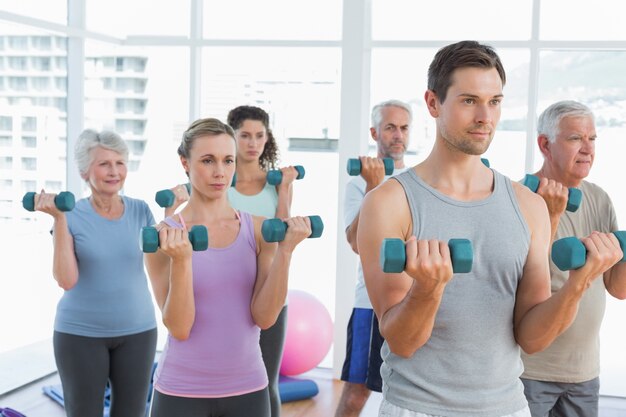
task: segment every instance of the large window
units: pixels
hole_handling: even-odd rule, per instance
[[[304,290],[316,296],[333,315],[335,301],[334,286],[337,221],[336,211],[338,194],[337,185],[338,168],[337,141],[339,137],[340,53],[339,48],[206,48],[203,54],[202,102],[201,115],[216,117],[225,121],[229,110],[237,106],[247,104],[261,107],[269,113],[272,131],[278,142],[280,153],[280,166],[293,165],[303,165],[306,171],[305,179],[294,183],[293,215],[320,215],[324,222],[324,233],[321,238],[308,240],[294,252],[290,272],[290,288]]]
[[[189,53],[185,48],[125,47],[116,47],[98,42],[87,41],[85,51],[85,128],[116,130],[128,143],[132,170],[127,177],[124,193],[133,197],[142,199],[151,204],[155,218],[162,218],[163,212],[154,202],[154,192],[164,188],[169,188],[185,180],[176,152],[182,133],[188,124],[189,116]]]
[[[448,1],[427,4],[405,0],[373,0],[372,27],[373,48],[371,58],[371,104],[390,98],[399,98],[410,102],[416,114],[413,125],[411,150],[417,153],[407,159],[420,161],[431,148],[433,127],[423,103],[427,65],[438,47],[455,40],[478,39],[495,46],[503,61],[507,74],[501,121],[489,151],[485,154],[493,167],[514,179],[520,179],[525,172],[538,169],[543,160],[536,146],[533,122],[528,120],[528,113],[534,118],[552,102],[564,99],[578,100],[590,106],[595,113],[598,135],[595,164],[589,180],[602,186],[612,197],[619,218],[626,217],[626,199],[615,173],[621,156],[626,150],[624,143],[626,112],[624,69],[626,65],[626,31],[612,1],[602,0],[593,4],[583,0],[526,1],[509,3],[504,8],[497,1],[483,0],[478,2]],[[626,304],[609,297],[601,338],[602,381],[601,394],[626,396],[623,381],[626,365],[623,353],[626,343],[619,326],[626,311]],[[532,22],[534,4],[539,6],[538,22]],[[538,72],[530,65],[532,60],[537,60]],[[588,41],[594,41],[594,49],[590,49]],[[497,12],[498,18],[490,17]]]
[[[163,0],[109,0],[105,1],[95,0],[84,0],[86,4],[86,26],[90,30],[114,36],[121,37],[139,35],[184,36],[189,35],[190,19],[190,0],[179,0],[175,1]]]
[[[67,4],[67,0],[46,0],[44,8],[40,0],[22,0],[18,1],[10,0],[0,0],[0,10],[8,11],[12,13],[24,15],[61,24],[67,24],[67,15],[68,9]]]
[[[531,28],[532,0],[521,0],[507,3],[505,8],[500,0],[450,1],[424,2],[409,0],[372,0],[372,37],[376,40],[422,40],[426,41],[439,40],[483,39],[526,40],[530,38]]]
[[[22,196],[27,192],[40,190],[54,184],[54,191],[65,189],[66,167],[65,161],[66,149],[64,144],[66,108],[47,105],[60,95],[48,82],[43,82],[53,75],[50,68],[29,66],[28,62],[36,62],[54,57],[65,57],[64,37],[34,29],[0,22],[0,43],[11,47],[0,50],[0,57],[19,57],[9,61],[10,65],[0,70],[0,77],[9,88],[0,93],[0,129],[2,133],[2,145],[0,149],[0,176],[3,203],[0,207],[0,228],[3,236],[12,236],[0,243],[0,251],[8,255],[3,257],[3,274],[5,279],[0,280],[0,293],[6,295],[0,306],[0,316],[7,319],[1,321],[0,331],[7,336],[0,345],[0,352],[49,338],[51,334],[56,303],[61,292],[53,280],[51,271],[52,241],[49,233],[52,223],[51,217],[42,213],[31,213],[22,208]],[[54,72],[57,78],[65,80],[66,74],[66,70]],[[30,2],[19,2],[24,5]]]
[[[281,164],[303,164],[308,174],[294,186],[293,214],[321,214],[326,226],[323,238],[306,242],[294,254],[290,287],[309,291],[323,302],[339,324],[335,334],[344,336],[351,294],[334,292],[335,284],[337,271],[355,259],[336,259],[343,243],[340,184],[346,174],[339,165],[338,143],[351,145],[345,149],[362,149],[370,137],[339,137],[341,128],[368,119],[371,105],[393,97],[409,102],[415,112],[408,161],[412,165],[426,157],[434,141],[435,126],[424,105],[427,67],[438,47],[459,39],[477,39],[496,46],[507,73],[501,122],[487,155],[492,167],[517,180],[540,165],[542,158],[536,150],[532,126],[537,114],[553,101],[567,98],[583,101],[595,111],[598,129],[597,156],[591,178],[612,195],[619,218],[626,219],[626,202],[618,173],[619,157],[625,153],[626,115],[626,30],[612,0],[596,0],[591,8],[584,0],[523,0],[504,4],[499,0],[421,2],[410,0],[323,0],[312,2],[281,0],[177,0],[72,0],[70,10],[66,0],[0,0],[0,115],[0,224],[3,236],[13,237],[0,244],[0,253],[9,253],[3,267],[10,279],[0,280],[0,294],[10,294],[0,305],[1,317],[14,317],[16,311],[29,311],[17,320],[1,320],[0,331],[5,335],[0,352],[50,337],[56,303],[61,293],[51,277],[50,217],[25,211],[20,203],[24,192],[42,189],[84,191],[73,164],[66,155],[82,128],[115,129],[128,141],[130,151],[129,174],[124,193],[149,202],[157,219],[163,214],[153,201],[154,191],[187,181],[175,152],[182,132],[193,118],[213,116],[224,120],[229,109],[242,104],[258,105],[268,111],[281,153]],[[618,325],[626,304],[610,301],[602,335],[602,393],[626,396],[619,377],[626,372],[626,342]],[[340,81],[362,79],[363,95]],[[341,74],[354,59],[362,62],[352,74]],[[336,350],[344,351],[345,340],[337,340]],[[335,355],[335,372],[344,358]],[[365,39],[353,40],[354,33],[364,33]],[[67,78],[79,65],[78,78]]]
[[[431,151],[435,138],[435,125],[434,120],[427,111],[424,100],[427,82],[427,71],[437,49],[427,48],[375,48],[372,53],[371,96],[370,107],[381,101],[391,99],[399,99],[411,104],[414,116],[411,131],[411,142],[406,160],[411,165],[423,160]],[[488,151],[484,156],[491,160],[491,166],[512,178],[519,179],[523,178],[525,163],[527,102],[529,52],[525,49],[516,50],[504,49],[498,51],[507,72],[507,82],[503,91],[504,97],[501,120],[493,141]]]
[[[204,37],[211,39],[235,39],[310,40],[337,40],[341,38],[341,22],[342,2],[335,0],[318,0],[314,2],[309,2],[286,0],[268,0],[260,1],[238,0],[228,1],[204,1]],[[266,61],[261,64],[257,61],[256,65],[264,65]]]
[[[542,0],[541,5],[540,34],[544,40],[606,41],[626,40],[626,27],[623,23],[623,14],[616,8],[617,4],[611,0],[595,0],[591,2],[583,0]]]
[[[626,153],[626,82],[622,75],[626,65],[626,51],[556,51],[541,52],[539,87],[539,97],[538,114],[555,101],[569,99],[578,100],[588,105],[594,112],[598,137],[596,143],[596,155],[593,167],[588,180],[600,186],[611,195],[622,230],[626,222],[626,198],[619,168]],[[623,354],[626,349],[626,340],[623,336],[623,324],[621,319],[626,313],[626,304],[608,296],[606,313],[601,335],[602,385],[602,393],[625,396],[623,378],[626,373],[626,360]],[[535,165],[538,169],[544,159],[536,149]]]

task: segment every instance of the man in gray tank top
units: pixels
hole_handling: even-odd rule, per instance
[[[621,251],[608,234],[593,234],[583,240],[588,252],[587,264],[571,273],[568,282],[551,298],[548,259],[550,239],[550,223],[544,199],[486,166],[479,159],[491,143],[500,115],[505,73],[499,58],[492,48],[472,41],[464,41],[444,47],[435,56],[428,73],[428,89],[425,94],[427,109],[436,122],[436,140],[430,155],[420,164],[388,181],[366,195],[361,211],[357,240],[367,288],[385,340],[382,351],[383,400],[379,415],[408,417],[441,416],[521,417],[530,415],[519,377],[523,371],[519,348],[530,354],[544,349],[571,324],[584,291],[598,275],[609,268],[621,258]],[[398,238],[406,242],[406,263],[402,273],[383,273],[380,264],[381,244],[385,238]],[[452,238],[469,238],[473,247],[473,265],[470,273],[454,274],[448,242]]]
[[[539,117],[537,143],[544,157],[543,167],[535,175],[541,180],[536,192],[546,201],[551,223],[552,241],[571,236],[582,237],[594,231],[607,232],[616,231],[618,227],[616,214],[610,197],[602,188],[584,180],[590,172],[595,156],[596,131],[593,113],[586,105],[573,101],[560,101],[549,106]],[[626,263],[617,263],[592,283],[581,300],[576,318],[568,330],[558,337],[551,346],[539,353],[532,355],[522,354],[525,371],[522,377],[532,416],[537,417],[554,414],[565,417],[583,416],[598,417],[600,360],[600,343],[599,332],[606,305],[606,292],[619,299],[626,299]],[[561,271],[550,261],[550,269],[553,291],[558,291],[568,279],[568,272]],[[573,187],[580,189],[584,198],[576,211],[566,211],[569,189]]]

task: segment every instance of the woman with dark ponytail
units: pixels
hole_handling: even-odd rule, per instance
[[[269,115],[262,108],[251,106],[240,106],[230,110],[226,122],[234,129],[237,147],[236,183],[227,191],[231,205],[240,210],[264,217],[285,219],[289,217],[292,199],[292,185],[298,174],[293,166],[282,168],[282,182],[276,186],[269,184],[266,179],[268,170],[277,169],[279,152],[277,144],[269,125]],[[287,305],[285,304],[274,326],[261,332],[260,341],[261,349],[269,380],[269,387],[272,417],[278,417],[280,413],[280,400],[278,390],[279,372],[285,338],[287,314]]]

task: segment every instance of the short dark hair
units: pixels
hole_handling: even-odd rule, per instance
[[[442,47],[436,54],[428,69],[428,89],[434,92],[443,104],[452,81],[452,76],[454,71],[459,68],[472,67],[489,69],[495,67],[502,81],[503,87],[506,82],[506,74],[500,59],[494,49],[490,46],[481,44],[475,41],[462,41]]]
[[[227,117],[227,122],[235,131],[240,128],[244,121],[249,120],[259,121],[264,125],[267,136],[267,141],[259,158],[259,165],[266,171],[277,168],[279,156],[278,146],[269,125],[269,117],[268,113],[259,107],[243,105],[230,110]]]

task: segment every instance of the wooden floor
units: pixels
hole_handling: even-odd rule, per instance
[[[331,370],[321,370],[317,369],[301,376],[314,380],[318,385],[320,391],[318,395],[310,399],[283,404],[281,417],[333,417],[342,389],[342,382],[332,379]],[[11,393],[0,396],[0,407],[11,407],[23,413],[28,417],[65,417],[64,409],[42,393],[42,386],[60,384],[57,374],[50,376]],[[600,396],[600,417],[626,417],[626,399]],[[381,398],[380,394],[374,393],[361,413],[361,417],[376,417]]]
[[[281,417],[333,417],[341,392],[343,383],[332,378],[331,371],[326,369],[317,369],[301,376],[314,380],[318,385],[320,393],[311,399],[283,404]],[[0,407],[10,407],[19,411],[29,417],[65,417],[64,409],[42,393],[42,386],[60,384],[59,376],[55,374],[33,383],[23,388],[6,395],[0,396]],[[377,411],[379,399],[373,397],[362,414],[361,417],[377,416]]]
[[[315,380],[320,390],[319,394],[310,399],[292,402],[283,404],[282,408],[281,417],[333,417],[340,396],[343,382],[331,379],[330,371],[325,375],[317,375],[313,376],[309,375],[307,377]]]

